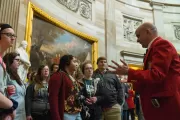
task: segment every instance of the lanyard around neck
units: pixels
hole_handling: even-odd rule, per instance
[[[87,80],[85,78],[85,87],[87,91],[87,87],[88,83],[87,85]],[[89,90],[90,88],[90,86],[92,86],[92,82],[94,81],[90,80],[88,81],[90,81]],[[91,91],[90,89],[89,91],[90,98],[92,95]]]
[[[103,73],[98,73],[98,77],[99,76],[101,80],[104,80],[104,74],[106,73],[101,74]]]

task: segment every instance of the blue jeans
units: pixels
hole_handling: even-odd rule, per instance
[[[72,114],[64,113],[64,120],[82,120],[81,117],[80,113]]]

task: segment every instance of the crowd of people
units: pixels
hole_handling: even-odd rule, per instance
[[[102,119],[109,120],[113,119],[118,120],[129,120],[128,113],[132,114],[131,115],[131,120],[135,120],[135,108],[134,99],[135,93],[132,89],[131,84],[125,83],[128,91],[126,95],[128,96],[126,101],[125,99],[125,95],[121,80],[117,75],[111,73],[107,68],[107,59],[104,57],[99,57],[97,61],[98,69],[94,71],[92,65],[91,61],[85,61],[81,66],[81,72],[83,75],[82,79],[77,81],[76,78],[75,73],[78,67],[77,64],[77,60],[74,56],[70,55],[65,55],[61,57],[59,65],[55,64],[52,64],[50,72],[48,66],[40,66],[37,73],[34,72],[30,73],[29,79],[29,84],[27,88],[26,95],[26,113],[28,120],[35,119],[42,119],[49,120],[51,115],[51,120],[104,120]],[[38,99],[48,102],[50,107],[41,111],[34,111],[32,107],[33,100]],[[128,109],[126,112],[126,116],[121,107],[127,101],[128,105]],[[37,89],[44,88],[44,93],[42,91],[36,92],[35,87],[41,84]],[[35,112],[43,112],[38,114]],[[48,82],[48,87],[43,87],[47,85]],[[50,88],[46,90],[45,88]],[[47,95],[48,91],[49,95]],[[36,75],[36,77],[33,76]],[[33,95],[37,94],[39,95]],[[47,96],[41,96],[45,95]]]
[[[48,65],[40,65],[37,71],[29,71],[27,74],[28,83],[24,83],[19,74],[18,69],[21,64],[20,54],[16,52],[7,53],[3,56],[6,50],[13,45],[17,37],[14,32],[13,28],[8,24],[1,24],[0,27],[0,120],[138,120],[169,120],[170,117],[173,120],[180,120],[180,97],[179,93],[180,79],[180,60],[176,50],[175,49],[172,44],[158,36],[156,27],[152,24],[148,23],[144,23],[136,30],[136,34],[138,41],[144,47],[149,49],[145,57],[144,62],[145,63],[144,70],[134,70],[128,67],[128,66],[123,60],[121,65],[114,61],[111,61],[117,66],[108,66],[107,59],[106,57],[99,57],[97,60],[97,69],[93,72],[92,61],[86,61],[80,65],[76,57],[72,55],[65,55],[60,58],[59,64],[53,64],[50,69]],[[128,76],[127,82],[122,82],[122,76]]]

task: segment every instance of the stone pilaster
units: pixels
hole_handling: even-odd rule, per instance
[[[105,4],[104,2],[105,6],[105,55],[107,58],[109,64],[112,59],[115,60],[116,60],[116,51],[115,47],[116,39],[116,30],[115,15],[115,0],[105,0]]]
[[[164,37],[165,36],[164,27],[164,22],[163,13],[163,9],[164,5],[162,4],[157,3],[153,2],[150,3],[150,4],[153,9],[153,15],[154,23],[156,26],[158,30],[159,35]]]
[[[18,25],[19,16],[20,0],[0,0],[0,23],[7,23],[11,25],[15,31],[15,33],[17,33]],[[15,45],[14,43],[13,47],[10,48],[6,51],[8,52],[13,51],[15,47]]]

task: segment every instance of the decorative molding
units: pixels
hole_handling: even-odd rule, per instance
[[[96,0],[85,0],[92,3],[92,2]]]
[[[139,58],[143,58],[144,56],[144,54],[143,54],[132,52],[122,50],[120,53],[122,56],[130,56]]]
[[[164,4],[151,1],[150,0],[150,4],[149,2],[150,6],[154,9],[152,10],[161,10],[162,12],[163,8],[165,8]]]
[[[180,11],[175,11],[177,12],[171,11],[173,12],[169,11],[163,11],[163,13],[174,14],[178,14],[179,16],[180,12]]]
[[[124,34],[124,38],[126,41],[135,42],[136,42],[136,38],[137,39],[135,34],[135,30],[143,23],[143,20],[141,19],[139,19],[123,15],[123,24]]]
[[[156,6],[164,6],[164,4],[163,3],[153,2],[155,1],[150,1],[149,3],[151,7]]]
[[[133,52],[126,51],[122,50],[124,51],[120,51],[120,54],[123,58],[126,63],[136,65],[142,65],[143,63],[144,54],[137,53]]]
[[[173,25],[175,38],[180,41],[180,25]]]
[[[79,3],[79,11],[81,16],[87,19],[91,19],[92,11],[92,6],[91,8],[92,4],[90,4],[86,1],[85,0],[83,1],[81,0]]]
[[[152,4],[153,1],[153,4],[160,5],[158,4],[162,4],[166,6],[176,6],[176,7],[180,6],[180,4],[174,4],[163,2],[157,2],[150,0],[137,0],[140,1],[150,3]]]
[[[92,0],[57,0],[60,4],[64,6],[68,9],[83,17],[87,19],[92,20]]]
[[[121,3],[125,5],[131,6],[132,7],[141,9],[145,10],[152,11],[152,8],[147,8],[140,6],[130,4],[127,2],[125,2],[121,0],[116,0],[116,1]]]

